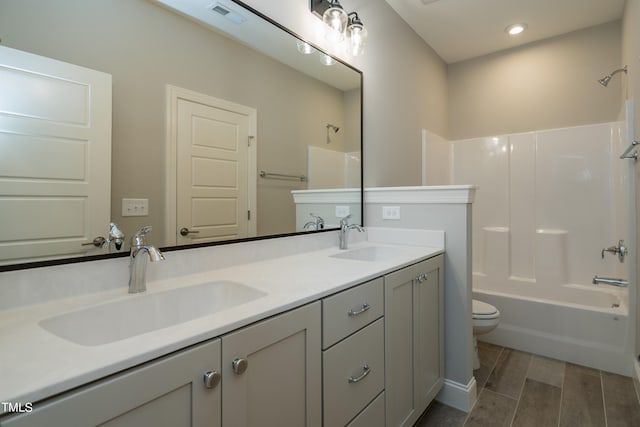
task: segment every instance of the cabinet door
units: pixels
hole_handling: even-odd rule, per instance
[[[168,427],[193,426],[201,427],[220,426],[221,420],[221,386],[213,382],[210,389],[205,386],[204,375],[208,372],[220,371],[220,340],[218,339],[148,364],[40,404],[35,404],[33,412],[10,417],[0,422],[2,426],[13,427],[26,426],[30,427],[49,426],[93,426],[97,425],[113,427],[138,426],[164,426]]]
[[[443,316],[442,267],[442,257],[438,256],[385,276],[385,363],[386,381],[385,385],[386,405],[386,425],[392,427],[413,425],[442,386],[443,364],[443,340],[442,325]]]
[[[442,255],[424,262],[421,271],[426,271],[426,277],[419,276],[414,286],[414,318],[415,322],[414,335],[414,364],[415,406],[418,411],[418,417],[423,412],[439,391],[443,384],[444,368],[444,337],[443,328],[444,324],[443,271]]]
[[[222,338],[223,382],[223,426],[233,427],[256,426],[264,427],[299,426],[321,426],[321,326],[320,302],[316,302],[295,310],[282,314],[229,334]]]

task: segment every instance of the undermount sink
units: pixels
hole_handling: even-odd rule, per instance
[[[225,310],[267,295],[265,293],[242,284],[230,281],[215,281],[156,293],[148,293],[131,295],[125,299],[94,306],[44,319],[38,324],[44,329],[66,340],[85,346],[96,346],[106,344],[189,321]]]
[[[335,258],[363,261],[385,261],[394,258],[397,254],[394,249],[383,247],[363,247],[339,253],[329,256]]]

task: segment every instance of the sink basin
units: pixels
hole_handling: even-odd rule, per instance
[[[214,281],[157,293],[137,294],[125,299],[94,306],[45,319],[39,323],[42,328],[66,340],[85,346],[94,346],[106,344],[189,321],[239,305],[266,295],[265,293],[242,284],[229,281]]]
[[[393,258],[397,255],[396,251],[390,248],[382,247],[365,247],[347,251],[332,255],[329,257],[362,261],[385,261]]]

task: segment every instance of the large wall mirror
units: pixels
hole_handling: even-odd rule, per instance
[[[10,160],[0,161],[0,271],[128,253],[129,238],[143,226],[152,225],[149,242],[164,248],[196,244],[209,244],[336,228],[342,215],[351,214],[351,222],[362,223],[362,73],[296,38],[292,33],[235,0],[55,0],[5,0],[0,5],[0,38],[2,47],[70,64],[110,75],[110,150],[102,156],[101,165],[111,163],[106,179],[108,215],[104,215],[97,233],[84,227],[90,201],[76,200],[80,214],[60,202],[63,198],[59,189],[50,194],[21,194],[16,182],[62,181],[72,176],[74,155],[78,157],[79,182],[84,173],[98,175],[100,170],[87,160],[90,153],[97,154],[90,136],[73,150],[58,137],[44,137],[41,127],[22,124],[18,131],[9,127],[19,115],[7,107],[25,101],[0,102],[0,156]],[[93,238],[109,235],[111,221],[126,235],[122,247],[111,244],[94,247]],[[50,110],[58,114],[74,96],[59,94]],[[28,249],[38,243],[62,248],[57,252]],[[20,97],[20,85],[35,87],[20,80],[12,86],[11,97]],[[48,121],[47,117],[34,115],[27,118],[38,125]],[[65,147],[60,153],[44,143],[51,140]],[[21,67],[1,65],[6,77]],[[86,89],[81,96],[97,96],[98,90]],[[98,111],[87,102],[83,104],[92,115]],[[41,81],[49,79],[46,71],[37,74]]]

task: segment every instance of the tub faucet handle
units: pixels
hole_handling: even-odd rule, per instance
[[[624,261],[624,257],[628,254],[629,250],[628,249],[625,245],[623,240],[619,240],[618,244],[616,246],[612,246],[602,249],[601,254],[601,256],[604,260],[604,256],[605,252],[609,252],[613,254],[617,254],[619,260],[622,264]]]

